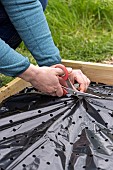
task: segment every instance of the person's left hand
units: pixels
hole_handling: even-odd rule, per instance
[[[90,81],[88,77],[82,73],[82,71],[78,69],[74,70],[72,70],[72,71],[69,75],[69,79],[71,80],[72,84],[74,84],[78,83],[79,85],[80,86],[76,89],[82,92],[86,92],[87,89],[90,83]]]

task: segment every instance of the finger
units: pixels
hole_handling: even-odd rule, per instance
[[[70,75],[69,73],[69,78],[73,85],[74,84],[75,84],[76,72],[77,71],[73,71]]]
[[[53,68],[54,70],[55,75],[60,76],[64,75],[66,73],[60,68]]]
[[[85,92],[87,89],[87,79],[85,75],[80,71],[78,71],[76,75],[76,76],[75,80],[79,83],[79,87],[78,90],[82,91],[80,92]]]
[[[61,93],[59,96],[58,92],[54,92],[49,95],[53,96],[58,96],[59,97],[64,96],[68,93],[64,88],[63,91],[63,96]]]
[[[83,78],[85,77],[81,77],[80,80],[79,86],[79,90],[82,92],[85,92],[87,89],[87,84],[85,79]]]
[[[87,78],[87,88],[89,86],[90,82],[91,82],[89,78]]]
[[[63,86],[68,87],[66,82],[62,77],[58,77],[59,81],[59,83]]]
[[[83,77],[85,86],[85,91],[86,91],[90,83],[90,81],[83,73]]]
[[[90,83],[90,80],[83,74],[81,70],[73,70],[71,74],[70,73],[69,78],[73,85],[74,83],[75,85],[75,89],[81,91],[82,92],[86,91]],[[76,83],[79,84],[79,88],[78,85],[76,87]]]
[[[61,85],[59,85],[56,92],[56,95],[59,97],[63,96],[63,87],[62,89]]]
[[[87,89],[89,85],[89,81],[86,76],[81,76],[81,78],[80,82],[81,82],[78,89],[82,92],[86,92]]]
[[[81,91],[83,92],[87,90],[89,84],[89,80],[82,72],[82,71],[79,72],[81,76],[80,79],[81,77],[80,90]]]
[[[66,67],[66,70],[67,68],[69,75],[72,71],[72,68],[70,67]],[[55,68],[59,68],[55,66],[57,65],[53,65],[50,67]]]
[[[55,74],[60,76],[65,74],[65,73],[62,68],[55,67],[55,65],[51,67],[56,70],[53,70],[57,73]],[[66,67],[66,68],[68,72],[69,75],[72,71],[72,68],[70,67]]]
[[[85,88],[84,83],[81,83],[79,87],[78,86],[78,90],[82,92],[86,92],[86,86]]]
[[[68,74],[71,74],[72,72],[72,68],[70,67],[66,67],[66,68],[68,72]]]
[[[53,96],[57,96],[56,92],[52,93],[49,95]]]
[[[58,86],[51,89],[48,93],[48,94],[52,96],[56,96],[60,97],[63,96],[63,89],[60,84]]]

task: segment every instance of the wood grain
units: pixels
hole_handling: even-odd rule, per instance
[[[107,64],[96,63],[86,62],[77,61],[69,60],[62,60],[62,64],[63,64],[67,67],[72,67],[74,69],[78,69],[82,70],[83,73],[92,81],[98,83],[103,83],[109,85],[113,85],[113,65]],[[26,87],[31,86],[30,83],[26,82],[23,80],[19,78],[16,78],[5,86],[4,85],[1,89],[0,87],[0,102],[1,102],[5,99],[17,93],[22,90]]]
[[[113,65],[107,64],[96,63],[86,62],[76,61],[66,60],[62,60],[62,64],[63,64],[68,67],[72,67],[74,69],[78,69],[82,70],[82,71],[91,81],[99,83],[103,83],[109,85],[113,85]]]
[[[10,96],[11,96],[17,93],[22,90],[26,87],[30,86],[30,83],[27,82],[19,78],[15,78],[14,80],[9,83],[5,86],[4,85],[1,89],[0,87],[0,102],[2,102],[2,101]]]

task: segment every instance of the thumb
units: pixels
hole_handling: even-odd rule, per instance
[[[56,67],[56,65],[53,65],[53,66],[50,67],[57,69],[56,70],[57,75],[64,75],[65,73],[63,69],[62,68],[63,64],[60,69],[60,67]],[[72,68],[70,67],[66,67],[68,73],[69,75],[72,71]],[[57,65],[61,65],[62,64],[57,64]],[[64,67],[65,67],[65,66],[64,65]]]
[[[68,74],[71,74],[72,72],[72,68],[70,67],[66,67],[66,68],[68,72]]]
[[[55,64],[57,65],[52,65],[51,68],[59,68],[57,69],[58,75],[62,75],[66,72],[63,71],[62,73],[61,70],[64,70],[63,67],[65,68],[65,66],[61,64]],[[66,67],[66,68],[68,72],[69,75],[72,71],[72,68],[70,67]],[[60,69],[60,70],[59,71],[59,69]]]
[[[59,68],[55,68],[56,74],[56,75],[60,76],[65,75],[65,73],[63,69]],[[72,73],[72,68],[70,67],[66,67],[67,71],[68,71],[68,75]]]
[[[60,68],[53,68],[55,72],[55,75],[60,76],[64,75],[66,73]]]

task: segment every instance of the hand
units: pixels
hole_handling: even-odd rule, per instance
[[[66,82],[62,76],[58,76],[58,78],[61,85],[63,86],[68,87],[67,83]],[[52,68],[59,68],[63,70],[63,68],[62,67],[63,65],[62,64],[56,64],[56,65],[53,65],[51,66]],[[71,67],[66,67],[67,70],[68,71],[68,76],[72,72],[72,68]],[[63,75],[65,75],[65,71]],[[62,65],[60,66],[60,65]],[[65,66],[64,66],[65,67]],[[64,93],[65,94],[65,93]]]
[[[80,86],[76,89],[75,87],[74,85],[73,87],[73,89],[81,91],[81,92],[85,92],[87,89],[90,83],[90,80],[83,74],[81,70],[72,70],[72,68],[68,67],[66,67],[68,71],[69,77],[69,78],[71,81],[73,85],[75,84],[76,81],[79,85]],[[59,77],[59,81],[62,86],[68,87],[68,86],[65,80],[61,77]],[[56,65],[51,66],[54,68],[55,68]]]
[[[38,90],[45,93],[49,94],[53,96],[59,96],[59,97],[63,95],[63,90],[60,83],[59,82],[59,76],[64,74],[63,70],[59,68],[47,67],[38,67],[31,64],[27,70],[23,73],[20,75],[18,76],[21,78],[25,80],[26,81],[30,82],[34,88],[35,87]]]
[[[86,77],[87,76],[83,74],[81,70],[72,70],[72,71],[69,75],[69,79],[71,80],[72,84],[75,84],[76,81],[79,85],[80,86],[76,89],[82,92],[86,92],[87,89],[90,83],[90,80]]]

